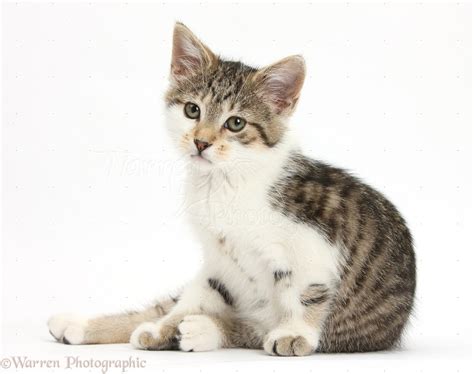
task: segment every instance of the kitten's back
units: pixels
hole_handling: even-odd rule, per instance
[[[382,350],[392,347],[399,341],[412,309],[416,283],[416,266],[411,236],[404,220],[394,206],[383,195],[344,171],[310,159],[299,154],[292,154],[286,168],[287,174],[271,189],[270,198],[273,206],[292,219],[312,226],[326,236],[327,240],[341,249],[345,257],[340,280],[330,312],[323,329],[319,351],[324,352],[352,352]]]

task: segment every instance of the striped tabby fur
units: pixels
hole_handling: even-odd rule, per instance
[[[200,351],[231,347],[262,348],[271,355],[298,356],[319,352],[359,352],[389,349],[398,343],[412,310],[416,279],[415,258],[410,233],[398,211],[384,196],[345,171],[305,157],[296,145],[288,121],[296,106],[305,76],[304,60],[299,56],[291,56],[265,68],[259,69],[219,58],[183,25],[178,23],[174,32],[170,87],[165,98],[169,130],[180,151],[189,161],[185,206],[203,249],[204,265],[194,281],[184,288],[180,296],[162,300],[144,311],[93,318],[83,318],[72,315],[56,315],[49,322],[49,329],[56,339],[67,344],[112,343],[130,342],[138,349]]]

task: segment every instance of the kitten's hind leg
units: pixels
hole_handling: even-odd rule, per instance
[[[155,321],[168,314],[178,300],[170,298],[158,302],[154,305],[141,311],[90,318],[84,318],[76,315],[68,314],[61,314],[53,316],[48,322],[48,327],[51,334],[56,340],[65,344],[99,344],[128,343],[132,332],[141,324],[145,322]]]

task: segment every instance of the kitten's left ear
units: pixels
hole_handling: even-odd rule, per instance
[[[304,82],[306,70],[304,58],[300,55],[296,55],[285,58],[274,64],[259,70],[254,78],[257,82],[258,87],[258,91],[263,99],[269,102],[275,109],[278,114],[291,114],[299,98],[300,92]]]
[[[171,68],[171,78],[179,80],[200,72],[204,69],[209,67],[217,61],[217,58],[208,47],[197,38],[184,24],[177,22],[174,29]]]

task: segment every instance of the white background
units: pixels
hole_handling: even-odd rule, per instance
[[[257,367],[259,371],[370,372],[467,372],[472,365],[472,243],[471,9],[469,4],[387,3],[222,4],[198,3],[191,5],[116,3],[99,4],[23,3],[4,3],[2,21],[3,41],[2,248],[3,301],[2,358],[15,353],[43,359],[77,354],[84,358],[125,359],[130,356],[146,358],[148,370],[162,371],[245,372]],[[418,282],[416,311],[401,351],[351,355],[320,355],[299,359],[270,358],[258,351],[236,350],[206,353],[136,352],[128,345],[76,347],[53,343],[45,324],[51,314],[67,311],[93,314],[137,308],[180,286],[196,272],[200,263],[199,246],[190,233],[180,209],[182,170],[164,129],[162,96],[167,84],[172,30],[175,20],[182,20],[217,53],[261,66],[291,54],[302,53],[307,60],[308,74],[299,108],[292,121],[307,154],[349,169],[388,196],[405,216],[414,236],[418,261]]]

